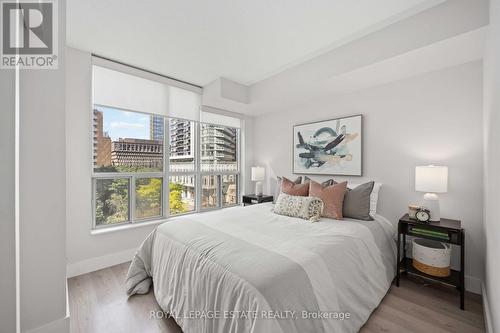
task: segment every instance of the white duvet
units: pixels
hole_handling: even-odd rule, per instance
[[[127,291],[129,295],[148,292],[152,281],[156,299],[164,311],[174,316],[184,332],[284,332],[357,332],[387,292],[395,273],[395,256],[394,229],[388,221],[377,215],[374,221],[343,220],[339,221],[324,218],[315,223],[272,213],[272,204],[261,204],[248,207],[238,207],[177,218],[158,227],[143,243],[134,257],[127,278]]]

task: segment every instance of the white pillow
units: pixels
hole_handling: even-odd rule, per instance
[[[378,199],[378,195],[380,188],[382,185],[382,183],[375,182],[372,191],[370,195],[370,210],[369,214],[373,219],[377,211]],[[365,183],[348,183],[348,188],[355,188],[360,185]]]

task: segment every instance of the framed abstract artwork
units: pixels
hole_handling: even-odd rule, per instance
[[[363,127],[362,115],[356,115],[340,118],[296,125],[293,128],[293,173],[299,174],[362,176],[362,125]]]

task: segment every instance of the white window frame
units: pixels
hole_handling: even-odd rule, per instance
[[[237,154],[236,158],[237,162],[237,171],[201,171],[201,142],[199,141],[201,138],[201,124],[206,124],[211,125],[222,126],[217,124],[199,122],[197,131],[198,139],[197,145],[198,151],[197,157],[199,162],[197,169],[200,175],[199,178],[199,190],[197,194],[200,203],[199,212],[204,212],[209,211],[236,206],[240,204],[241,178],[241,141],[240,137],[241,133],[241,129],[228,126],[224,126],[225,127],[236,129],[237,134],[236,137],[236,144]],[[201,208],[202,193],[202,176],[217,176],[217,203],[216,207],[208,208]],[[230,205],[223,207],[222,204],[222,175],[237,175],[237,200],[236,204]]]
[[[163,221],[167,220],[171,217],[175,217],[227,208],[236,206],[240,204],[242,178],[241,151],[241,129],[228,126],[223,126],[236,129],[237,171],[201,171],[201,122],[197,121],[148,113],[134,110],[128,110],[111,106],[94,104],[93,103],[90,114],[90,138],[91,174],[92,192],[91,197],[92,221],[91,230],[107,229],[120,226],[129,225],[146,222]],[[93,154],[94,150],[93,139],[93,115],[94,109],[99,107],[105,107],[117,110],[144,114],[149,116],[153,115],[163,117],[164,123],[163,154],[163,171],[159,172],[134,172],[130,173],[108,172],[95,172]],[[129,189],[128,193],[129,209],[129,218],[127,221],[108,224],[97,225],[96,220],[96,179],[118,179],[124,178],[129,179]],[[194,171],[181,171],[170,172],[170,132],[169,119],[178,119],[190,121],[194,124]],[[162,200],[161,215],[157,216],[139,219],[135,218],[135,180],[139,178],[159,178],[163,179],[161,196]],[[170,176],[195,176],[195,210],[189,212],[178,214],[170,214],[169,199],[169,180]],[[202,176],[214,176],[218,177],[217,195],[217,203],[216,207],[210,208],[201,208],[202,196]],[[222,206],[222,175],[236,175],[237,193],[236,195],[237,201],[234,205]],[[205,123],[212,125],[218,124]]]

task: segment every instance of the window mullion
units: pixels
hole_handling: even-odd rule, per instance
[[[194,149],[195,163],[195,202],[196,212],[201,212],[202,191],[202,187],[201,164],[201,127],[199,123],[195,123],[194,139],[195,141]]]
[[[217,208],[222,208],[222,175],[218,175],[216,176],[215,177],[216,184],[217,202]]]
[[[135,176],[131,176],[130,178],[129,176],[129,220],[131,223],[135,223],[135,207],[136,203],[135,196]]]
[[[240,197],[241,189],[241,177],[238,173],[238,175],[235,175],[237,180],[236,185],[237,183],[236,200],[236,204],[240,204],[240,200],[241,196]]]
[[[164,120],[164,139],[163,137],[164,145],[164,175],[163,180],[164,178],[163,185],[163,208],[164,206],[163,216],[167,218],[170,216],[170,196],[169,187],[170,179],[169,181],[170,171],[170,125],[169,118],[165,117]]]
[[[97,227],[96,218],[96,204],[97,200],[96,195],[96,179],[94,178],[92,178],[92,220],[92,229],[96,228]]]

